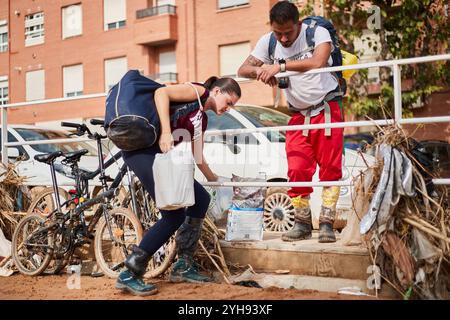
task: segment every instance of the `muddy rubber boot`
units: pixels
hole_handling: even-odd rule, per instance
[[[169,276],[169,282],[186,282],[199,283],[212,281],[210,278],[199,273],[198,269],[198,265],[194,262],[193,257],[197,247],[201,234],[203,219],[199,218],[186,217],[185,221],[178,230],[175,238],[178,256],[178,260],[174,264],[171,272]]]
[[[312,235],[312,229],[311,212],[309,207],[307,208],[295,208],[295,215],[294,213],[295,223],[293,229],[287,232],[282,235],[282,240],[285,241],[290,242],[302,240],[310,239]]]
[[[213,280],[206,276],[199,273],[198,266],[191,257],[184,256],[178,259],[174,264],[171,272],[169,278],[169,282],[184,282],[199,283],[210,282]]]
[[[132,252],[127,258],[125,262],[125,265],[128,270],[132,273],[134,277],[140,278],[144,275],[149,261],[151,257],[146,251],[138,247],[139,246],[134,245],[132,248]]]
[[[129,270],[125,270],[119,274],[115,287],[120,290],[127,291],[133,294],[141,296],[146,296],[156,294],[158,291],[156,286],[152,284],[147,284],[140,278],[134,276]]]
[[[322,206],[322,207],[319,219],[319,243],[331,243],[336,242],[336,237],[333,228],[334,221],[336,212],[335,209],[329,208]]]

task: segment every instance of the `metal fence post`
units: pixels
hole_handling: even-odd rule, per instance
[[[393,87],[394,93],[394,118],[396,122],[399,127],[401,125],[402,115],[402,97],[401,76],[401,70],[400,66],[396,63],[394,63],[393,68],[393,79],[394,89]]]
[[[8,163],[8,156],[7,147],[6,145],[8,136],[7,125],[7,110],[6,108],[2,106],[1,109],[1,147],[2,161],[6,166]]]

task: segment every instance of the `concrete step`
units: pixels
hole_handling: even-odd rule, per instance
[[[233,242],[221,241],[223,252],[227,261],[241,265],[245,265],[250,264],[255,271],[273,273],[277,270],[289,270],[290,274],[340,278],[364,280],[368,278],[367,269],[370,264],[370,258],[366,247],[345,246],[339,243],[339,236],[337,242],[324,244],[318,242],[318,232],[313,232],[312,239],[294,242],[285,242],[281,240],[281,233],[265,232],[263,241],[243,242]]]
[[[281,240],[281,233],[271,232],[265,232],[262,241],[231,242],[221,241],[222,249],[227,262],[243,266],[251,265],[255,272],[260,273],[271,274],[270,280],[274,287],[292,287],[300,289],[308,289],[321,291],[334,292],[343,287],[360,287],[365,293],[375,296],[375,291],[367,289],[367,280],[370,275],[366,272],[371,263],[367,248],[363,246],[345,246],[341,243],[338,234],[336,243],[318,243],[318,231],[313,231],[312,239],[294,242],[285,242]],[[384,284],[381,291],[383,297],[398,298],[397,292]],[[276,274],[282,270],[289,274]]]

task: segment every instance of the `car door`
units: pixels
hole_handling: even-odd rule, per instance
[[[222,176],[230,178],[232,174],[244,176],[245,156],[240,140],[235,136],[215,135],[217,136],[205,136],[204,155],[206,160],[213,172],[220,176]],[[229,113],[225,113],[220,116],[211,111],[207,111],[208,121],[207,131],[212,130],[239,129],[245,128],[242,123],[241,123]],[[196,178],[202,181],[206,180],[198,169],[196,169]]]

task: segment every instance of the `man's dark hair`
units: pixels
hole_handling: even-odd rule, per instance
[[[299,22],[299,12],[297,7],[292,3],[288,1],[280,1],[271,8],[270,13],[270,24],[276,23],[282,25],[290,21],[295,23]]]

